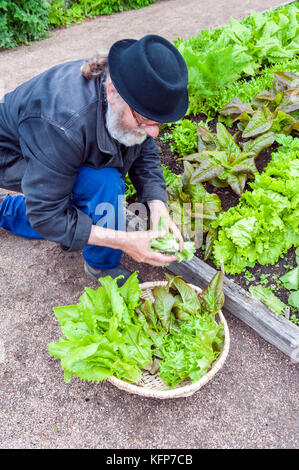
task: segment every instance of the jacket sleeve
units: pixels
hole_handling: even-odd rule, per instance
[[[129,171],[129,175],[137,192],[138,200],[143,203],[149,200],[153,200],[157,199],[167,203],[168,197],[167,198],[166,186],[160,159],[159,154],[159,150],[152,137],[148,137],[142,146],[140,156],[135,161]]]
[[[86,245],[91,231],[92,219],[84,213],[71,205],[71,199],[72,189],[76,180],[78,169],[82,163],[80,146],[70,138],[66,129],[39,117],[35,118],[31,117],[22,122],[19,127],[20,143],[23,155],[27,161],[27,167],[22,182],[22,188],[26,201],[26,213],[32,227],[46,239],[60,244],[63,251],[77,251]]]

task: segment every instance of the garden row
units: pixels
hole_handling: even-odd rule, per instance
[[[246,304],[248,311],[259,308],[248,290],[262,301],[276,314],[283,316],[283,327],[280,319],[275,328],[291,328],[290,342],[294,342],[293,329],[299,321],[299,280],[298,255],[299,235],[299,140],[296,136],[299,131],[299,49],[298,4],[291,4],[263,14],[252,12],[251,16],[239,22],[233,19],[223,28],[203,32],[187,41],[177,40],[176,45],[184,56],[188,66],[190,103],[186,118],[163,128],[157,142],[161,149],[172,216],[193,239],[200,221],[205,236],[202,246],[197,250],[195,261],[178,265],[172,268],[176,274],[184,274],[184,278],[193,281],[213,268],[219,268],[222,259],[227,275],[227,295],[233,295],[228,301],[236,306]],[[196,205],[201,207],[200,220],[196,220]],[[187,205],[189,209],[189,218],[183,216]]]
[[[157,1],[155,0],[102,0],[98,1],[90,0],[13,0],[1,0],[0,5],[0,48],[14,48],[21,44],[27,44],[35,40],[43,39],[50,36],[49,30],[61,26],[67,26],[75,22],[81,22],[87,18],[92,18],[98,15],[110,15],[116,12],[141,8]]]

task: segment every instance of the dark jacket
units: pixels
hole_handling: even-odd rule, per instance
[[[60,243],[64,251],[72,251],[80,249],[85,246],[89,238],[92,222],[91,218],[76,208],[68,206],[79,166],[86,165],[99,169],[106,166],[117,168],[124,176],[128,172],[137,191],[139,201],[143,202],[153,199],[167,201],[166,188],[157,147],[152,138],[148,137],[142,145],[127,147],[121,145],[110,136],[105,125],[105,116],[106,104],[104,87],[100,78],[88,81],[81,75],[80,70],[83,60],[78,60],[58,65],[35,77],[6,95],[0,104],[0,187],[23,192],[26,199],[26,212],[32,227],[46,239]]]

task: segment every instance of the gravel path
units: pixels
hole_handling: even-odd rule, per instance
[[[163,401],[132,396],[115,388],[108,383],[92,384],[73,379],[70,384],[65,384],[59,362],[48,356],[47,343],[59,339],[60,331],[52,311],[53,306],[76,303],[85,286],[96,287],[83,273],[81,253],[63,254],[55,244],[49,242],[24,240],[0,230],[0,276],[1,280],[0,301],[0,417],[0,448],[183,448],[298,448],[296,436],[298,401],[298,370],[293,362],[258,336],[248,326],[226,313],[231,335],[231,348],[227,362],[215,378],[196,394],[189,398]],[[148,33],[160,34],[172,40],[197,34],[200,29],[218,26],[227,23],[231,14],[237,18],[248,15],[251,9],[262,11],[270,7],[278,6],[281,2],[273,0],[222,0],[215,2],[208,0],[163,0],[142,10],[125,12],[108,17],[102,17],[55,32],[51,38],[13,50],[0,53],[0,80],[6,92],[50,66],[63,61],[90,56],[97,48],[107,48],[116,40],[126,37],[138,38]],[[144,280],[160,279],[160,271],[141,265]]]

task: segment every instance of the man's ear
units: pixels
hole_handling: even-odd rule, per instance
[[[118,93],[112,82],[113,81],[109,81],[109,82],[106,89],[107,100],[110,104],[114,104],[116,98],[118,94]]]

